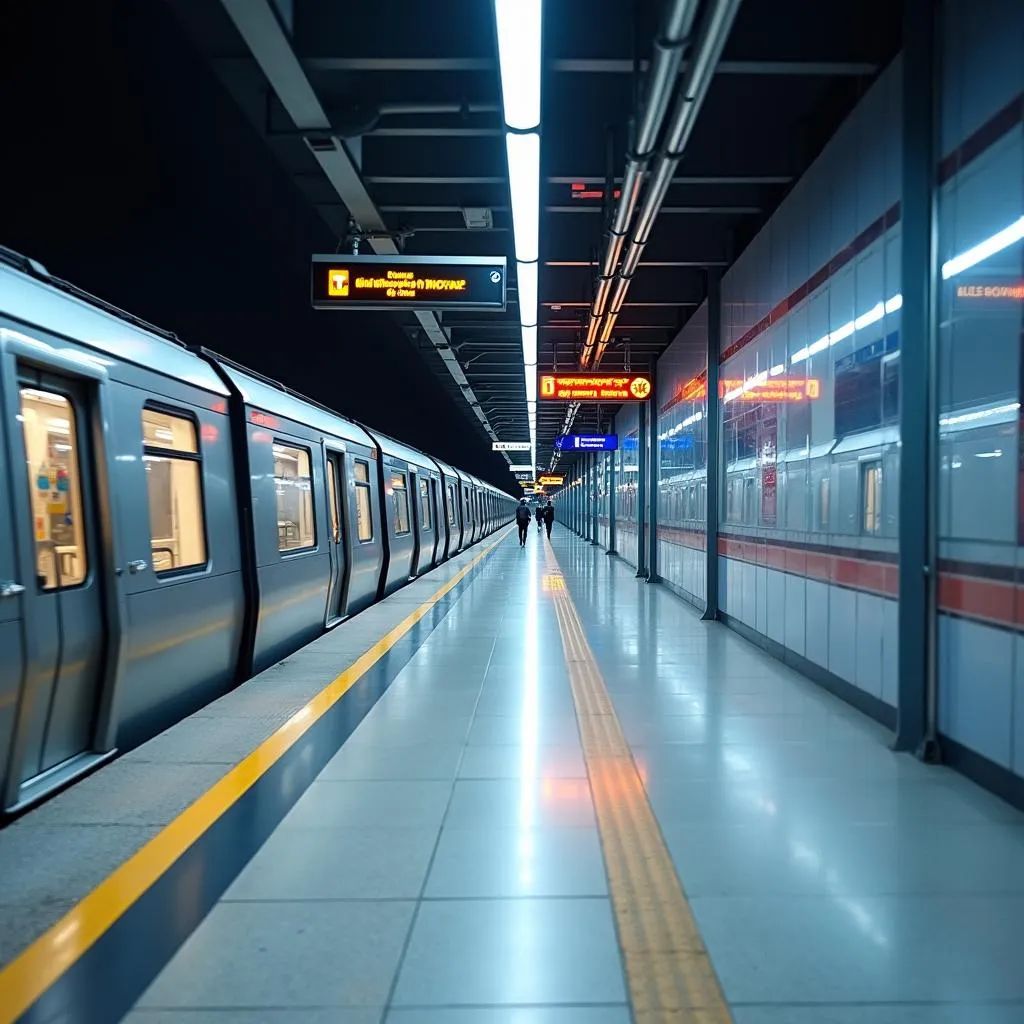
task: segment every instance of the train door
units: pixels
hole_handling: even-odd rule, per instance
[[[344,452],[327,446],[326,453],[327,508],[328,518],[328,545],[331,574],[325,625],[329,627],[334,625],[345,616],[345,612],[349,578],[349,569],[343,528],[344,518],[341,498],[342,490],[341,483],[344,479]]]
[[[438,481],[435,477],[431,477],[429,482],[430,498],[430,508],[434,527],[434,544],[432,556],[432,565],[438,565],[443,556],[441,549],[443,544],[442,533],[444,527],[439,506]]]
[[[103,691],[106,645],[112,640],[106,617],[104,588],[110,587],[98,526],[99,499],[93,447],[91,393],[83,381],[22,367],[17,386],[19,437],[15,442],[20,458],[12,468],[13,498],[21,533],[23,598],[28,642],[22,685],[14,769],[21,786],[93,748]]]
[[[421,470],[409,465],[409,484],[407,501],[411,507],[410,514],[410,523],[413,539],[413,551],[411,564],[410,579],[418,575],[421,571],[422,549],[422,507],[419,499],[420,489]]]

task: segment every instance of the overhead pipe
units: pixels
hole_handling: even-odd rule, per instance
[[[655,41],[654,52],[648,76],[646,100],[635,125],[635,142],[628,156],[619,199],[609,230],[608,242],[601,268],[580,363],[581,368],[586,368],[594,349],[615,272],[640,195],[649,163],[654,154],[661,128],[679,73],[686,44],[689,38],[699,4],[698,0],[669,0],[659,38]],[[606,185],[610,192],[614,186],[610,181]]]
[[[742,0],[715,0],[714,6],[700,29],[698,38],[688,58],[686,70],[675,108],[666,128],[665,139],[637,218],[634,233],[611,287],[611,298],[604,317],[594,358],[594,367],[599,366],[655,221],[689,140]]]

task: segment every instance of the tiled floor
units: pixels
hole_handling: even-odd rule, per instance
[[[630,1020],[607,883],[557,624],[541,583],[546,567],[535,533],[524,552],[511,540],[498,549],[440,626],[143,998],[130,1018],[135,1024],[247,1024],[258,1021],[362,1024],[624,1024]],[[1024,817],[957,777],[887,751],[883,730],[718,626],[709,627],[666,591],[636,582],[621,564],[556,528],[555,549],[737,1024],[1006,1024],[1024,1021]]]

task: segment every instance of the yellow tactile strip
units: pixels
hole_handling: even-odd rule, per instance
[[[551,583],[543,588],[555,604],[595,809],[635,1024],[665,1024],[673,1022],[700,1024],[731,1024],[732,1018],[697,927],[602,678],[553,551],[547,547],[547,566]]]
[[[112,873],[56,923],[0,971],[0,1024],[10,1024],[24,1014],[71,966],[79,960],[148,888],[160,878],[184,852],[260,779],[330,708],[425,615],[504,540],[513,533],[510,528],[498,532],[496,539],[465,564],[417,608],[355,660],[293,716]]]

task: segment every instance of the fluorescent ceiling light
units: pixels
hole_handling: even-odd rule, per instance
[[[517,266],[517,274],[518,302],[520,319],[522,326],[535,326],[538,322],[538,270],[539,266],[538,262],[528,263],[519,262]]]
[[[527,326],[521,328],[523,354],[524,364],[531,366],[535,366],[537,362],[537,325]]]
[[[536,128],[540,121],[542,0],[495,0],[495,12],[505,121],[509,127],[520,130]]]
[[[524,135],[506,134],[506,142],[516,257],[519,262],[535,263],[539,257],[539,244],[540,136],[536,132]]]
[[[526,395],[528,403],[536,403],[537,393],[537,380],[535,367],[527,366],[525,376]]]
[[[1024,215],[1006,228],[944,264],[941,271],[943,279],[947,279],[983,261],[1014,244],[1024,238]]]

